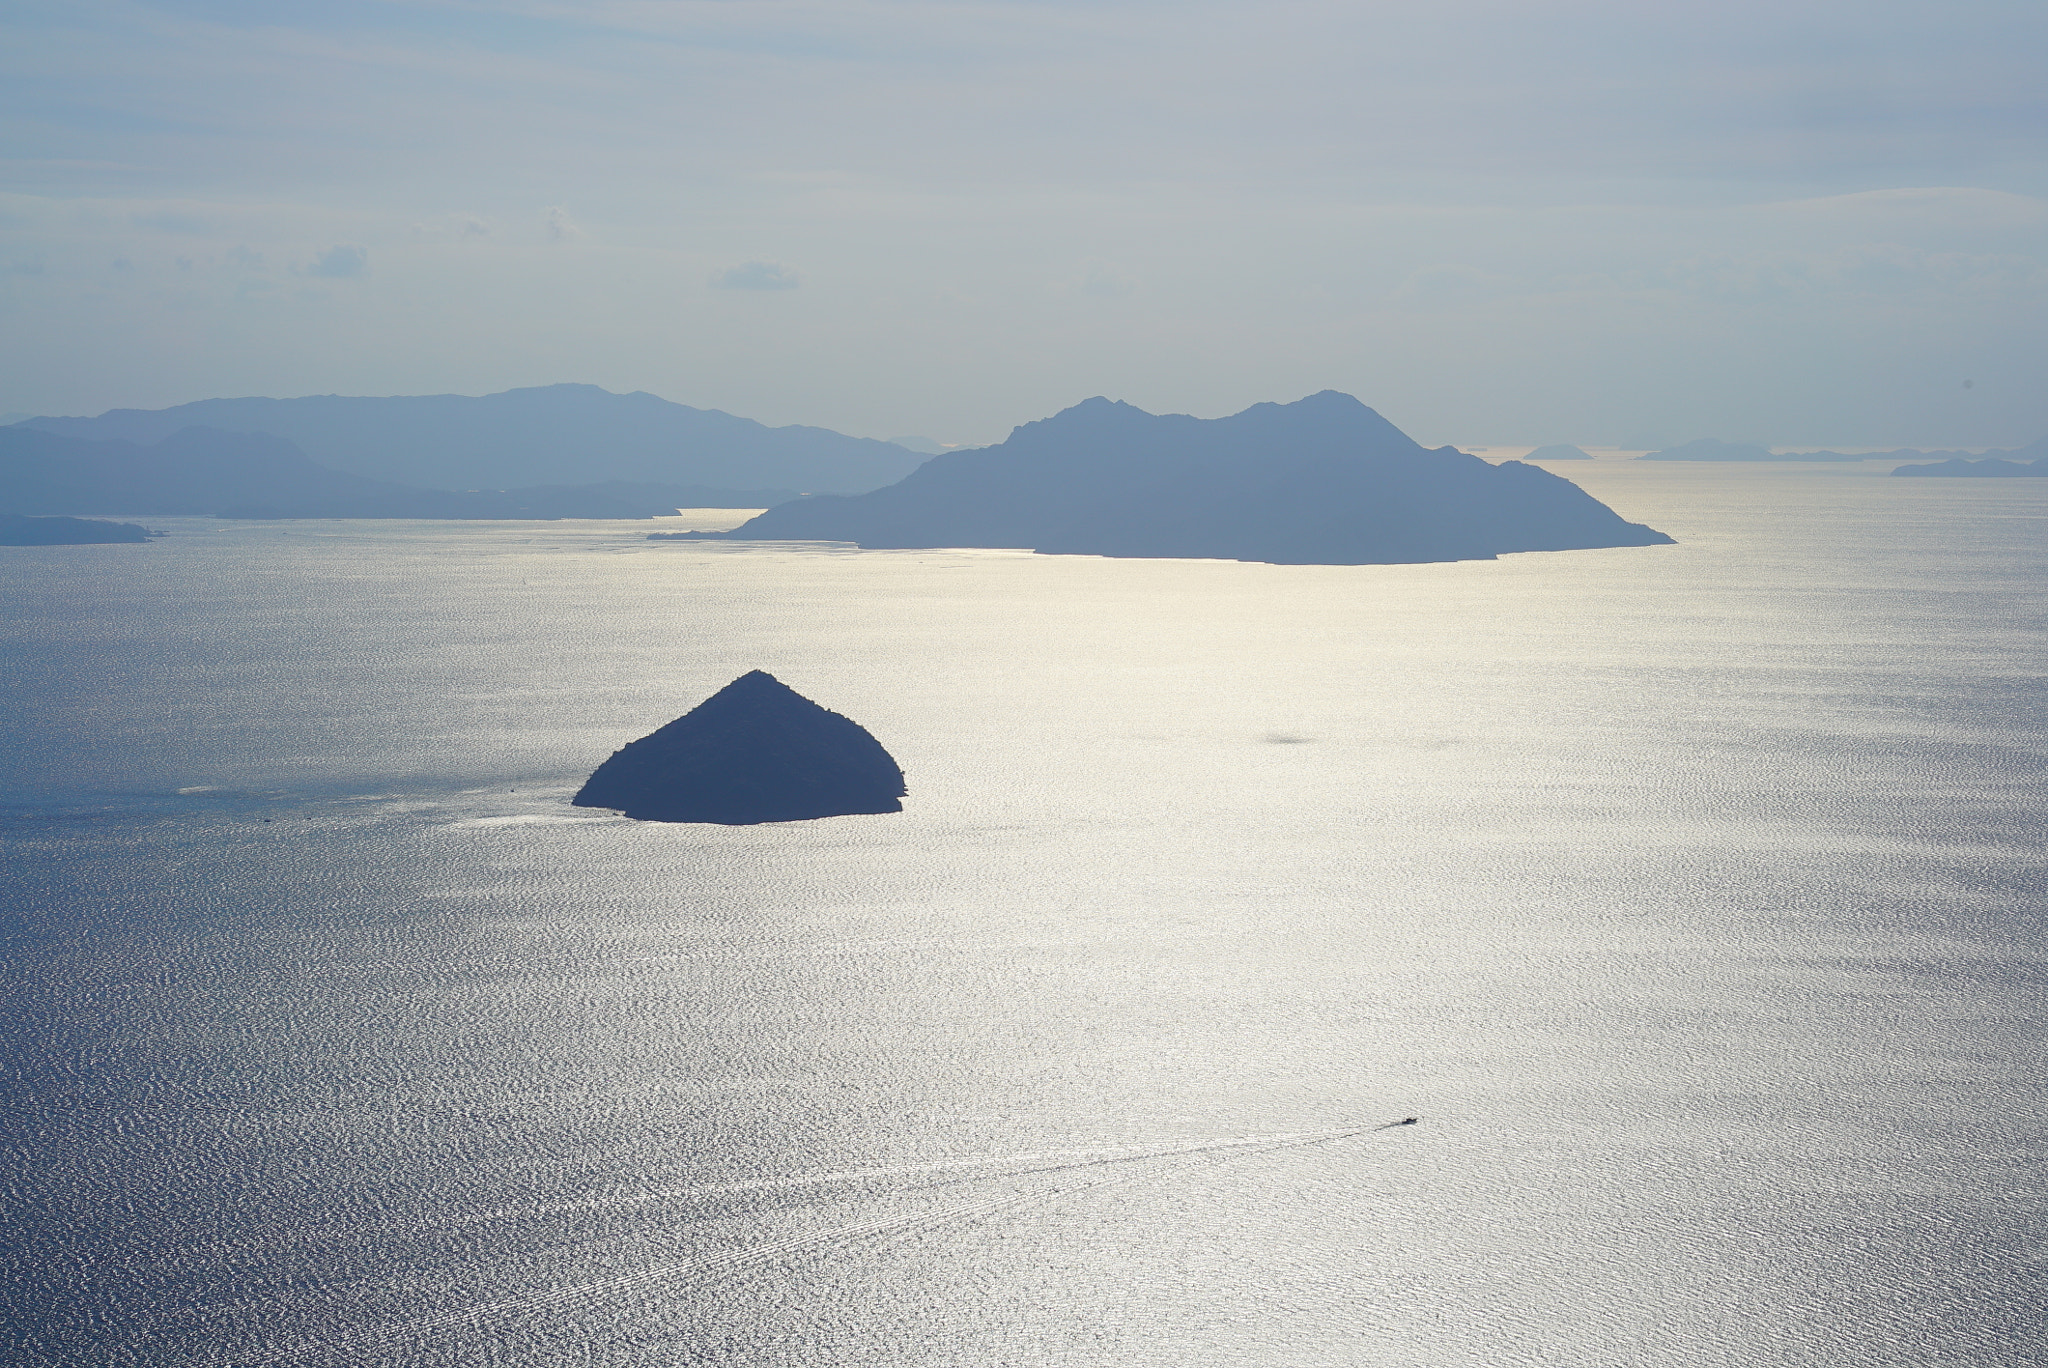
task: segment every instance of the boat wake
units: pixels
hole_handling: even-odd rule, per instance
[[[1408,1124],[1356,1124],[1314,1131],[1264,1134],[1115,1152],[1098,1150],[1044,1151],[1021,1155],[959,1158],[925,1164],[838,1172],[647,1194],[642,1200],[857,1181],[1022,1164],[1008,1173],[979,1175],[982,1181],[1064,1172],[1092,1175],[1031,1192],[1013,1193],[927,1212],[879,1218],[718,1253],[660,1263],[625,1274],[581,1282],[523,1296],[477,1303],[441,1314],[367,1328],[357,1333],[301,1338],[209,1362],[203,1368],[256,1368],[260,1365],[306,1363],[375,1349],[443,1330],[551,1308],[592,1303],[613,1294],[666,1281],[704,1282],[792,1254],[879,1236],[964,1225],[1006,1210],[1046,1204],[1090,1190],[1168,1182],[1190,1171],[1292,1149],[1333,1142]],[[1165,1167],[1123,1171],[1123,1167],[1161,1159],[1181,1160]]]

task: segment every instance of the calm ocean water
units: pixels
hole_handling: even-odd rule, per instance
[[[1515,1365],[2012,1365],[2045,1363],[2043,1220],[2047,481],[1891,481],[1863,471],[1599,465],[1565,473],[1681,545],[1415,567],[1306,567],[646,542],[644,524],[220,523],[179,519],[156,545],[5,550],[0,822],[5,861],[7,1362],[25,1365]],[[747,829],[632,824],[566,803],[603,756],[757,666],[870,727],[910,777],[906,813]]]

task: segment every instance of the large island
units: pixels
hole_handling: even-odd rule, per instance
[[[807,498],[769,509],[732,531],[691,534],[697,539],[835,541],[871,548],[983,547],[1026,548],[1049,554],[1227,559],[1288,564],[1379,564],[1491,559],[1505,553],[1670,544],[1670,536],[1624,519],[1567,480],[1521,461],[1496,465],[1448,447],[1426,450],[1354,397],[1329,390],[1291,404],[1261,404],[1220,420],[1151,413],[1100,397],[1017,429],[999,446],[936,456],[896,484],[861,496]]]

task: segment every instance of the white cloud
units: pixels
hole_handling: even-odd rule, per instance
[[[548,241],[559,244],[575,241],[583,236],[583,230],[561,206],[549,206],[544,217],[544,228]]]
[[[338,244],[318,254],[313,263],[304,269],[302,274],[324,278],[341,279],[360,277],[367,272],[368,250],[360,245]]]
[[[1117,298],[1130,294],[1136,286],[1134,279],[1124,272],[1106,263],[1096,262],[1088,265],[1081,278],[1079,288],[1083,294],[1098,298]]]
[[[743,264],[723,269],[715,273],[711,282],[714,288],[733,290],[774,291],[795,289],[803,282],[797,273],[778,263],[757,261],[750,261]]]

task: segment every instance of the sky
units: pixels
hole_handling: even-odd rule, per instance
[[[1354,3],[1080,0],[372,0],[296,3],[11,0],[0,14],[0,413],[78,414],[239,395],[474,393],[569,380],[857,434],[980,443],[1095,394],[1206,417],[1333,388],[1354,394],[1426,443],[1651,446],[1706,436],[1784,445],[2011,447],[2048,431],[2048,4],[1803,0]]]

